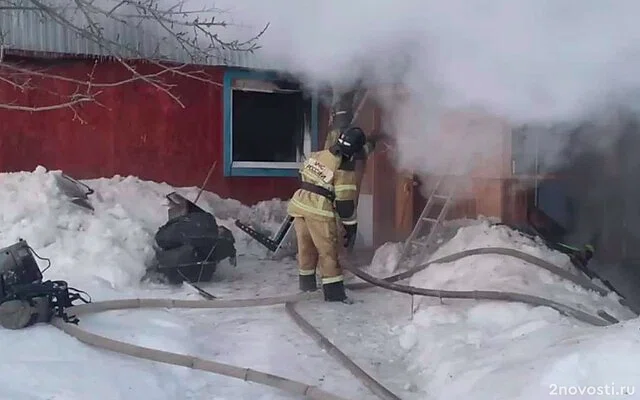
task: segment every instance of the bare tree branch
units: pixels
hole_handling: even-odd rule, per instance
[[[75,105],[86,102],[93,102],[95,98],[91,97],[78,96],[78,97],[74,99],[64,103],[60,103],[46,106],[25,106],[10,104],[4,104],[0,103],[0,109],[7,109],[17,111],[26,111],[31,112],[56,110],[57,109],[70,108]]]
[[[226,57],[233,52],[253,52],[259,48],[257,42],[268,28],[268,24],[249,40],[225,40],[220,35],[221,31],[232,25],[219,18],[223,10],[212,8],[190,9],[184,0],[178,0],[168,5],[160,0],[0,0],[0,109],[27,112],[49,111],[67,108],[74,112],[74,118],[80,119],[76,108],[83,103],[98,103],[98,97],[106,90],[135,82],[142,82],[167,95],[179,106],[186,107],[174,91],[176,85],[169,83],[169,77],[176,76],[192,79],[208,84],[221,85],[210,77],[203,68],[196,70],[195,65],[226,64]],[[34,38],[24,29],[52,27],[48,33],[62,32],[72,40],[76,39],[78,48],[88,49],[88,54],[63,54],[61,55],[87,59],[96,58],[92,72],[85,77],[73,77],[56,71],[54,62],[47,68],[36,67],[32,64],[20,62],[16,55],[27,53],[33,46],[19,47],[26,37]],[[99,59],[107,59],[120,64],[128,77],[115,81],[98,81],[93,78]],[[55,93],[47,83],[52,81],[64,82],[77,87],[73,93]],[[27,93],[32,100],[42,95],[42,101],[56,97],[60,100],[56,103],[37,105],[20,103],[20,99],[26,102]],[[39,22],[42,26],[22,26],[13,22],[28,17]],[[155,72],[143,74],[137,70],[141,59]],[[50,54],[57,50],[52,48]]]

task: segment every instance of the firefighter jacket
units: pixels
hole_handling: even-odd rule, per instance
[[[344,160],[338,152],[331,149],[311,153],[300,169],[301,186],[294,194],[288,205],[288,215],[295,217],[302,217],[331,220],[335,220],[336,212],[344,225],[353,225],[357,223],[356,209],[358,190],[355,168],[355,162],[351,160]]]

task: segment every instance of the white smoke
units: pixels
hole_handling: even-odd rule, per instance
[[[168,10],[181,2],[189,10],[216,9],[215,13],[206,13],[203,18],[213,16],[232,25],[226,28],[212,27],[223,39],[243,41],[252,37],[268,23],[269,27],[259,41],[262,48],[257,52],[267,66],[282,67],[297,73],[312,87],[329,82],[335,85],[349,86],[362,76],[378,89],[374,96],[384,109],[386,130],[397,137],[400,166],[429,173],[438,168],[450,169],[448,161],[470,160],[475,152],[495,161],[486,170],[494,175],[504,167],[496,156],[510,147],[510,127],[531,122],[546,125],[561,122],[573,123],[597,114],[607,115],[612,106],[622,104],[633,107],[640,102],[635,92],[640,83],[640,29],[637,18],[640,13],[640,2],[633,0],[334,0],[218,0],[214,2],[199,0],[157,0],[161,10]],[[553,132],[543,129],[531,134],[541,148],[547,165],[560,164],[569,139],[567,131]],[[588,144],[605,148],[614,141],[616,129],[608,129],[604,138],[600,131],[586,137]],[[120,4],[117,0],[92,0],[92,6],[101,5],[107,10]],[[72,8],[74,4],[66,0],[49,0]],[[118,11],[126,12],[130,6]]]
[[[350,84],[364,72],[370,80],[389,85],[399,80],[405,90],[406,102],[399,101],[397,96],[379,95],[391,124],[389,130],[398,135],[402,166],[429,170],[454,152],[468,155],[473,152],[500,151],[509,144],[499,138],[500,123],[507,127],[528,122],[553,122],[578,120],[626,99],[640,83],[640,27],[638,20],[640,2],[629,0],[397,0],[269,0],[225,0],[215,2],[218,8],[226,10],[222,18],[237,25],[222,34],[248,37],[269,22],[270,26],[260,40],[261,56],[278,66],[285,66],[303,75],[312,84],[329,81],[339,84]],[[457,123],[465,138],[461,143],[440,135],[442,124],[446,124],[450,110],[472,110],[477,117],[457,117]],[[551,159],[566,141],[562,136],[546,134]]]
[[[576,121],[608,110],[612,104],[633,105],[632,96],[640,83],[640,33],[640,2],[633,0],[323,0],[220,0],[211,5],[221,10],[220,19],[233,24],[219,33],[226,39],[248,39],[268,23],[269,27],[260,40],[261,49],[257,54],[272,66],[284,67],[301,75],[312,86],[328,82],[339,85],[349,85],[362,76],[380,88],[376,98],[385,110],[386,129],[398,137],[400,166],[427,172],[447,166],[448,159],[469,159],[473,153],[502,154],[510,145],[508,132],[511,127],[530,122],[547,124]],[[539,133],[547,163],[562,162],[562,148],[568,144],[567,133]],[[391,91],[393,83],[401,83],[402,93]],[[603,146],[613,139],[595,136]]]
[[[428,173],[438,169],[450,169],[449,160],[458,166],[478,154],[493,162],[484,171],[494,176],[507,167],[497,156],[510,148],[510,128],[527,123],[549,125],[559,122],[577,122],[597,114],[607,115],[612,106],[640,104],[634,93],[640,82],[640,28],[636,20],[640,12],[640,3],[633,0],[444,0],[218,0],[214,2],[199,0],[157,0],[163,11],[183,2],[185,10],[214,9],[217,19],[231,24],[228,28],[212,27],[223,39],[245,41],[270,24],[258,43],[263,47],[257,52],[267,67],[285,68],[298,74],[312,87],[327,83],[346,87],[363,77],[376,88],[375,98],[385,110],[385,130],[397,137],[399,167]],[[569,139],[568,132],[542,129],[530,134],[541,148],[546,165],[560,164]],[[610,129],[606,138],[598,130],[586,137],[588,144],[605,148],[614,141],[616,129]],[[94,0],[101,4],[120,4],[115,0]]]

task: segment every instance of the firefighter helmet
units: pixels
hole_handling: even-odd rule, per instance
[[[350,127],[344,131],[340,134],[337,140],[337,144],[342,154],[347,157],[350,157],[357,153],[361,151],[366,142],[366,137],[362,129],[358,127]]]

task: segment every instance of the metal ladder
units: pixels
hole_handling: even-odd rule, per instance
[[[404,243],[402,251],[398,260],[398,264],[402,263],[409,255],[415,247],[422,249],[426,248],[430,244],[438,230],[437,229],[446,218],[448,210],[454,202],[454,198],[459,185],[457,182],[452,183],[452,186],[447,190],[442,187],[446,179],[444,175],[439,177],[427,200],[427,202],[420,215],[411,233]],[[429,224],[430,228],[424,240],[417,240],[425,224]],[[442,204],[439,213],[435,216],[430,215],[434,207],[438,203]]]

